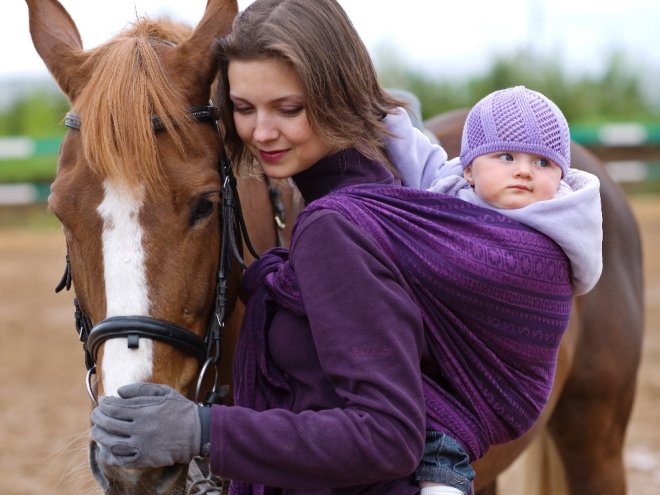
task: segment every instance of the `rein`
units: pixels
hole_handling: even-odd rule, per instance
[[[215,370],[213,385],[202,404],[222,403],[228,391],[228,386],[218,387],[218,376],[216,366],[220,361],[222,338],[226,320],[231,312],[228,294],[230,276],[235,262],[246,269],[242,248],[244,243],[255,258],[259,257],[250,241],[243,215],[231,163],[223,150],[218,162],[218,169],[222,183],[222,198],[220,220],[221,245],[214,312],[204,337],[197,336],[192,332],[169,322],[141,315],[136,315],[109,317],[93,325],[89,317],[81,309],[78,299],[74,297],[76,331],[83,346],[87,371],[86,388],[93,403],[98,403],[91,377],[96,374],[96,362],[99,347],[109,339],[126,338],[128,348],[138,348],[141,337],[166,343],[197,359],[201,364],[194,400],[200,404],[204,381],[210,369]],[[220,136],[217,120],[218,110],[212,106],[196,106],[189,109],[189,115],[197,121],[212,123]],[[276,228],[276,241],[280,244],[284,209],[277,195],[269,184],[269,190]],[[72,284],[70,256],[67,252],[65,271],[55,291],[69,290]],[[66,115],[65,125],[71,129],[80,130],[81,124],[79,115],[71,112]],[[166,128],[158,116],[151,116],[152,128],[156,133]]]

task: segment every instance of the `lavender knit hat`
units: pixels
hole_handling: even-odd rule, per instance
[[[563,114],[557,106],[542,94],[522,86],[516,86],[491,93],[478,102],[469,113],[463,131],[460,158],[463,169],[477,157],[484,154],[499,151],[512,151],[538,154],[556,163],[562,170],[563,178],[570,167],[570,137],[568,124]]]

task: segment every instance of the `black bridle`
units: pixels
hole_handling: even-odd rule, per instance
[[[78,299],[74,298],[76,330],[83,345],[87,371],[86,386],[93,403],[97,401],[91,377],[96,373],[96,361],[99,348],[107,340],[126,337],[129,348],[139,348],[139,339],[144,338],[164,342],[197,359],[201,365],[194,400],[201,403],[201,394],[207,373],[213,368],[215,374],[212,387],[203,402],[207,405],[222,402],[228,391],[228,386],[219,387],[216,365],[220,362],[222,338],[226,320],[231,312],[230,301],[228,295],[230,276],[236,262],[244,269],[243,242],[254,257],[259,258],[249,239],[238,195],[237,184],[230,161],[223,150],[218,162],[218,170],[222,181],[220,222],[221,244],[219,265],[217,278],[214,313],[203,338],[188,330],[169,322],[141,315],[109,317],[93,325],[90,319],[81,309]],[[220,136],[217,120],[218,110],[212,106],[197,106],[189,109],[189,116],[198,121],[211,123]],[[276,227],[276,243],[281,244],[281,231],[284,227],[282,222],[284,209],[276,192],[269,188]],[[67,252],[65,272],[55,291],[59,292],[65,288],[69,290],[72,282],[70,257]],[[80,131],[81,124],[79,116],[71,112],[66,115],[65,126]],[[155,132],[164,130],[165,126],[158,116],[151,116],[152,126]]]

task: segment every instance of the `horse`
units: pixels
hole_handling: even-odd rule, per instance
[[[245,230],[249,230],[254,248],[245,261],[290,235],[290,226],[282,222],[280,209],[295,213],[301,201],[285,183],[270,184],[253,177],[234,177],[222,157],[216,110],[208,104],[218,67],[212,52],[212,40],[228,31],[238,10],[236,0],[209,0],[200,22],[194,29],[168,20],[141,19],[100,47],[85,52],[75,21],[57,0],[27,0],[30,30],[34,46],[72,107],[64,122],[69,129],[62,142],[56,176],[51,188],[49,207],[62,224],[67,246],[67,267],[59,289],[75,286],[76,326],[84,342],[88,374],[87,385],[92,398],[115,393],[122,385],[137,381],[165,382],[190,398],[212,392],[215,400],[225,394],[224,385],[231,382],[231,356],[244,308],[235,301],[241,266],[221,260],[222,237],[234,237],[242,219],[233,216],[237,204],[224,205],[229,194],[239,194],[243,202]],[[90,441],[89,458],[92,473],[106,494],[158,494],[181,493],[186,482],[186,466],[149,470],[117,470],[96,462],[97,445]],[[236,219],[223,236],[219,228],[228,215]],[[224,293],[234,294],[228,301]]]
[[[575,298],[568,328],[562,340],[553,391],[542,416],[531,431],[516,441],[494,447],[474,465],[478,475],[475,484],[478,495],[493,495],[497,493],[495,480],[524,450],[530,443],[544,439],[545,466],[557,466],[556,475],[542,474],[543,466],[534,465],[538,474],[527,477],[536,480],[535,487],[526,486],[517,490],[507,489],[503,493],[593,495],[604,493],[622,495],[626,493],[625,470],[623,456],[625,434],[634,400],[636,381],[640,361],[644,324],[642,255],[639,228],[623,192],[607,174],[601,161],[581,145],[571,142],[571,166],[594,174],[600,179],[603,216],[603,272],[598,284],[586,295]],[[458,109],[430,118],[424,122],[424,127],[436,137],[451,157],[459,154],[462,129],[469,110]]]
[[[209,0],[202,19],[192,31],[168,21],[141,20],[105,44],[86,53],[75,24],[58,0],[27,0],[30,17],[30,31],[36,49],[73,108],[65,122],[70,129],[62,142],[57,173],[48,206],[61,221],[67,245],[67,268],[58,288],[75,287],[76,325],[84,342],[88,389],[92,398],[115,393],[122,384],[138,381],[165,382],[195,401],[209,389],[211,400],[226,393],[223,384],[231,384],[231,358],[244,309],[236,297],[240,276],[240,233],[248,232],[253,244],[245,262],[277,243],[289,241],[291,224],[302,207],[299,196],[286,184],[278,184],[288,221],[284,229],[269,196],[269,184],[251,177],[234,177],[223,156],[214,110],[208,103],[216,72],[211,46],[213,38],[227,32],[238,8],[234,0]],[[624,198],[613,189],[603,196],[609,221],[606,230],[605,271],[594,297],[579,299],[560,357],[555,392],[540,425],[553,426],[569,451],[574,437],[562,434],[568,416],[606,428],[618,426],[625,431],[632,396],[641,336],[641,272],[639,264],[639,235]],[[106,494],[183,493],[187,466],[140,470],[118,469],[97,462],[97,445],[92,441],[88,449],[91,471]],[[493,489],[494,480],[537,434],[537,428],[518,442],[496,447],[477,463],[477,490]],[[616,412],[616,421],[572,417],[584,403],[594,410],[613,382],[630,387],[612,410],[608,401],[601,414]],[[446,146],[461,133],[442,124],[437,131]],[[599,470],[593,459],[578,457],[587,478]],[[618,434],[613,436],[606,458],[616,460]],[[235,239],[230,248],[232,262],[225,265],[227,238]],[[608,343],[620,354],[614,370]],[[618,494],[618,482],[613,476],[607,490]],[[246,227],[238,214],[237,195],[240,199]],[[609,313],[596,306],[606,297]],[[621,327],[629,330],[628,341],[622,342]],[[585,161],[595,160],[585,152]]]

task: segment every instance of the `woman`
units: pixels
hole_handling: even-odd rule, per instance
[[[399,270],[371,239],[339,215],[320,211],[299,224],[289,258],[305,307],[288,306],[268,286],[277,286],[276,279],[289,277],[282,264],[283,250],[265,256],[246,273],[245,284],[250,296],[237,359],[236,407],[214,406],[210,413],[210,457],[212,472],[226,478],[288,489],[284,493],[328,493],[334,489],[343,493],[418,493],[418,488],[411,476],[421,457],[424,443],[425,409],[419,364],[424,343],[421,314],[411,299]],[[228,150],[235,163],[255,162],[271,178],[293,178],[307,204],[338,187],[362,183],[398,184],[385,152],[383,116],[400,104],[380,88],[367,51],[342,8],[333,0],[256,0],[236,19],[231,35],[219,42],[218,51],[221,61],[220,105]],[[186,463],[200,448],[196,410],[191,406],[148,414],[151,404],[135,412],[160,425],[161,431],[186,431],[190,446],[162,446],[163,433],[155,450],[148,439],[137,449],[119,449],[110,436],[112,416],[122,416],[123,401],[107,397],[93,415],[95,437],[105,448],[108,462],[127,467],[140,467],[162,462],[164,449],[174,451],[169,461]],[[140,385],[119,392],[146,405],[154,386]],[[158,395],[153,402],[179,405]],[[148,458],[158,449],[158,461]]]
[[[446,483],[447,493],[468,493],[474,474],[468,461],[478,459],[492,444],[512,440],[532,427],[550,392],[558,344],[568,319],[572,297],[567,258],[551,240],[520,224],[454,198],[402,187],[386,155],[384,118],[400,104],[381,89],[367,51],[336,0],[257,0],[236,19],[230,36],[219,41],[220,73],[219,99],[227,148],[235,164],[253,164],[271,178],[292,178],[308,204],[295,225],[290,251],[273,249],[250,267],[243,278],[247,309],[235,362],[235,407],[200,408],[165,386],[138,383],[119,390],[120,397],[105,397],[92,414],[93,433],[106,463],[131,468],[187,463],[196,454],[208,452],[215,475],[256,485],[253,491],[272,493],[419,493],[414,472],[424,452]],[[234,492],[247,492],[247,485],[232,483]],[[426,425],[431,429],[425,450]]]

